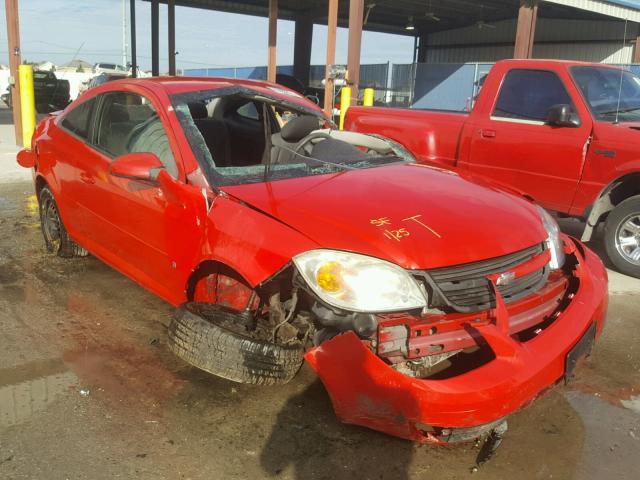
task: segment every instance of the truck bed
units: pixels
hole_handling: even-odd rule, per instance
[[[387,137],[403,145],[415,155],[420,163],[440,165],[445,168],[450,168],[456,166],[458,143],[463,127],[469,117],[467,112],[447,112],[431,110],[418,110],[394,108],[372,107],[359,107],[353,106],[348,109],[345,121],[345,129],[358,132],[377,134]]]

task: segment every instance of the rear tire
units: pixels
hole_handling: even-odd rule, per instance
[[[72,241],[61,219],[58,208],[53,195],[48,186],[44,186],[39,193],[39,204],[41,227],[44,237],[46,250],[63,258],[84,257],[88,255],[87,251]]]
[[[605,246],[608,257],[620,272],[640,279],[640,195],[626,199],[617,205],[607,218],[604,232]]]
[[[188,363],[204,371],[235,382],[262,385],[284,384],[290,381],[297,373],[303,362],[304,349],[301,344],[287,345],[280,345],[251,337],[229,329],[221,325],[241,325],[243,321],[241,314],[221,306],[192,302],[178,309],[170,324],[168,334],[168,345],[175,354]]]

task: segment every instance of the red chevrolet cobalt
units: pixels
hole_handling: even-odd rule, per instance
[[[59,114],[49,116],[38,125],[30,149],[19,152],[18,163],[33,170],[46,249],[64,258],[92,254],[178,308],[168,332],[169,347],[184,360],[210,373],[238,382],[277,384],[291,380],[306,359],[324,382],[340,419],[417,441],[440,443],[468,440],[495,430],[511,414],[550,386],[570,378],[577,361],[588,353],[602,330],[607,304],[607,275],[600,260],[580,242],[560,233],[553,218],[527,199],[461,174],[418,165],[402,146],[382,137],[335,130],[319,108],[297,93],[272,83],[219,79],[157,78],[115,81],[88,91]]]

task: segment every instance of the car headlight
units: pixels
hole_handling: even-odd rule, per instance
[[[399,266],[392,263],[368,256],[353,253],[331,250],[319,249],[305,252],[294,257],[293,262],[308,285],[319,298],[328,304],[345,310],[359,312],[379,312],[402,311],[425,308],[427,302],[426,293],[423,293],[415,279]]]
[[[561,268],[565,262],[565,255],[562,241],[560,237],[560,228],[555,220],[544,208],[537,206],[544,227],[548,234],[546,243],[551,255],[551,259],[549,263],[550,268],[555,270]]]

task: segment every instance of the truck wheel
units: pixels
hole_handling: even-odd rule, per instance
[[[605,224],[605,245],[607,253],[610,259],[620,272],[624,273],[631,276],[640,278],[640,195],[629,198],[618,204],[608,217]]]
[[[65,227],[60,217],[58,208],[52,193],[46,185],[41,190],[39,194],[39,204],[41,227],[43,234],[47,251],[64,258],[79,257],[87,256],[88,252],[71,240]]]
[[[249,333],[243,334],[243,319],[239,313],[222,306],[193,302],[179,308],[169,326],[168,343],[171,350],[179,357],[194,366],[215,375],[235,382],[264,385],[284,384],[290,381],[302,366],[304,350],[301,344],[287,345],[280,345],[256,338],[252,338]]]

